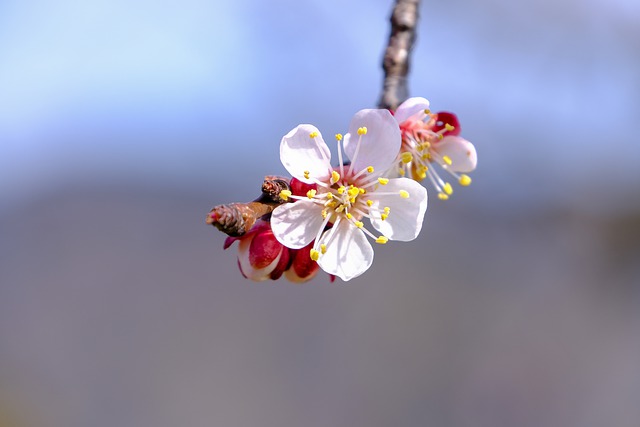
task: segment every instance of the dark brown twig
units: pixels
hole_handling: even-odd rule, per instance
[[[407,76],[409,72],[411,52],[416,38],[416,27],[418,20],[420,0],[397,0],[391,16],[391,31],[387,47],[384,55],[383,64],[385,75],[382,94],[378,104],[379,108],[395,110],[399,104],[408,98]]]
[[[217,206],[211,209],[205,220],[206,223],[214,226],[219,230],[228,235],[234,237],[239,237],[248,232],[258,219],[269,214],[279,205],[284,202],[280,197],[281,190],[289,190],[289,181],[287,178],[275,176],[266,176],[262,186],[262,195],[257,199],[251,202],[245,203],[234,203]]]

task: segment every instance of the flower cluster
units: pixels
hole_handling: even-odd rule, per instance
[[[279,278],[283,275],[294,282],[302,282],[312,279],[320,268],[330,275],[348,281],[364,273],[372,265],[374,254],[372,243],[385,245],[389,240],[408,241],[415,239],[420,232],[428,201],[427,192],[418,182],[428,177],[437,190],[439,199],[448,199],[454,190],[432,166],[437,165],[465,187],[472,182],[467,173],[475,168],[477,160],[474,146],[459,136],[460,130],[457,118],[451,113],[430,113],[428,100],[422,98],[410,98],[393,113],[382,109],[365,109],[355,114],[345,135],[336,134],[337,164],[332,163],[331,152],[319,130],[311,124],[300,124],[283,137],[280,146],[280,157],[283,165],[292,177],[289,188],[280,192],[281,204],[273,210],[269,220],[260,220],[243,236],[226,238],[225,249],[239,240],[238,264],[244,277],[257,281]]]

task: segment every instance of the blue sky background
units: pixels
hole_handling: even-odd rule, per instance
[[[276,152],[280,137],[297,124],[310,121],[329,134],[344,130],[353,112],[376,104],[381,84],[380,60],[388,32],[387,23],[390,6],[387,1],[334,3],[326,1],[223,2],[5,1],[0,6],[0,185],[3,205],[72,182],[131,180],[201,190],[218,184],[221,175],[233,174],[239,186],[251,185],[264,174],[283,171]],[[410,81],[411,94],[428,97],[435,109],[451,109],[460,115],[465,136],[477,144],[481,156],[476,182],[482,187],[469,195],[488,206],[529,207],[529,203],[567,203],[592,210],[594,191],[605,205],[622,206],[639,189],[640,173],[635,165],[640,155],[634,136],[640,107],[640,65],[637,56],[639,7],[632,1],[511,2],[496,0],[479,3],[457,1],[424,3]]]

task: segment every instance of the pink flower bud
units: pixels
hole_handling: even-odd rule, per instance
[[[460,134],[461,130],[459,121],[457,117],[454,113],[446,112],[437,112],[433,117],[434,123],[430,130],[434,132],[438,132],[445,128],[448,125],[453,126],[453,130],[445,130],[443,133],[444,136],[450,136],[448,135],[456,136]]]
[[[242,275],[246,278],[254,281],[277,280],[284,274],[286,278],[295,283],[305,282],[313,278],[319,270],[317,263],[310,258],[310,251],[313,246],[313,242],[306,247],[298,250],[289,249],[280,243],[274,236],[269,222],[260,220],[246,234],[240,237],[228,237],[224,243],[224,249],[229,248],[235,241],[239,241],[238,252],[238,265]],[[300,182],[304,187],[309,185]],[[331,277],[332,283],[335,278]]]

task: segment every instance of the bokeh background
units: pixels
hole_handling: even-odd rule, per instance
[[[410,94],[430,98],[434,110],[453,110],[460,116],[464,136],[475,143],[480,157],[473,184],[444,203],[432,197],[421,236],[415,242],[377,247],[375,264],[365,275],[348,283],[330,283],[324,274],[301,287],[285,282],[246,282],[236,269],[234,249],[222,251],[224,236],[203,223],[211,205],[255,198],[264,174],[285,173],[277,155],[280,138],[298,123],[314,123],[326,134],[344,132],[354,111],[376,105],[382,81],[380,62],[389,31],[390,0],[231,1],[5,0],[0,3],[0,427],[225,426],[455,426],[636,427],[640,421],[640,149],[637,138],[640,113],[640,5],[636,0],[423,1],[410,82]]]

